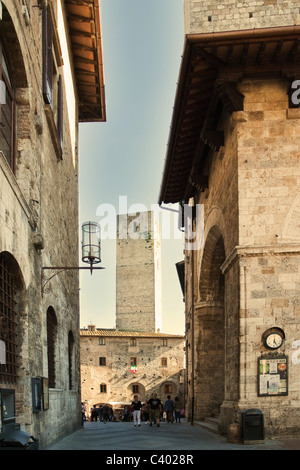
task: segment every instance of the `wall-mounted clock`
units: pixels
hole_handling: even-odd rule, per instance
[[[269,349],[273,350],[277,349],[281,347],[285,338],[285,335],[282,329],[275,327],[274,327],[265,331],[262,338],[264,346]]]

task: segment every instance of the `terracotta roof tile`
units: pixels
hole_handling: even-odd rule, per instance
[[[148,332],[140,332],[126,331],[122,331],[114,329],[96,329],[92,331],[87,329],[80,329],[80,336],[85,336],[120,337],[153,337],[158,338],[156,337],[167,338],[184,338],[184,335],[169,334],[158,332],[160,333]]]

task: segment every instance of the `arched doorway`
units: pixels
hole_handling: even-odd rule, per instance
[[[202,258],[200,275],[199,280],[199,292],[200,302],[197,303],[195,310],[195,374],[196,378],[195,397],[195,406],[196,418],[201,419],[207,416],[217,416],[220,411],[220,407],[224,399],[225,343],[224,287],[225,287],[224,277],[221,270],[221,267],[225,260],[225,254],[224,241],[220,230],[217,226],[213,226],[207,235]]]

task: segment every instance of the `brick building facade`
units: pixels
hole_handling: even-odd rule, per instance
[[[201,420],[208,416],[220,416],[221,432],[226,433],[229,425],[235,423],[241,426],[242,413],[247,409],[259,409],[264,414],[266,436],[299,436],[300,391],[299,344],[300,229],[298,214],[300,178],[299,144],[300,140],[299,108],[290,101],[293,82],[300,77],[300,16],[298,2],[262,1],[233,1],[209,2],[186,0],[185,5],[185,25],[186,39],[159,202],[188,204],[194,207],[193,223],[198,245],[187,242],[185,254],[185,285],[187,352],[187,406],[190,421]],[[197,228],[197,206],[203,208],[204,230]]]

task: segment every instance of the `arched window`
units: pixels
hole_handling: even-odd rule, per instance
[[[7,384],[17,384],[17,357],[18,359],[16,326],[17,318],[17,291],[20,290],[23,284],[17,263],[13,257],[8,253],[4,252],[0,254],[0,383]]]
[[[57,322],[55,312],[53,308],[49,307],[47,311],[47,339],[48,371],[48,380],[49,388],[55,388],[56,384],[56,377],[55,356],[56,348],[57,326]]]
[[[70,330],[69,332],[68,337],[68,352],[69,378],[69,390],[72,390],[73,388],[73,372],[74,362],[73,358],[74,350],[74,339],[73,334]]]
[[[5,52],[3,43],[0,37],[0,151],[2,151],[11,168],[14,170],[14,117],[15,113],[14,108],[14,90],[12,78],[9,69],[7,58]]]

